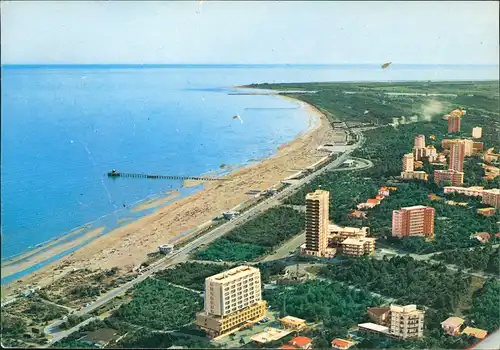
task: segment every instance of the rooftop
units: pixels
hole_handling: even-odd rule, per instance
[[[306,200],[309,199],[316,199],[320,198],[326,194],[327,195],[329,195],[329,192],[324,190],[319,190],[319,189],[307,194],[306,196]]]
[[[422,311],[417,309],[417,307],[415,304],[411,304],[403,306],[393,304],[393,305],[390,306],[390,310],[393,312],[408,313],[420,313],[424,311]]]
[[[251,340],[259,343],[265,343],[278,340],[291,333],[293,331],[287,330],[285,330],[274,328],[269,327],[263,332],[257,334],[252,337],[251,336]]]
[[[332,340],[331,344],[338,347],[349,347],[355,344],[354,343],[354,342],[338,338],[337,338],[333,340]]]
[[[343,241],[342,240],[342,244],[351,245],[362,245],[364,244],[363,240],[354,238],[348,238]]]
[[[390,328],[373,323],[369,322],[370,323],[366,323],[358,324],[358,327],[364,328],[370,330],[383,333],[388,333]]]
[[[293,343],[297,345],[302,347],[307,345],[311,343],[312,341],[313,340],[307,337],[302,336],[298,336],[293,338],[292,337],[291,343]]]
[[[302,319],[292,316],[286,316],[280,319],[281,321],[296,322],[298,323],[307,322],[303,319]]]
[[[347,227],[339,226],[335,224],[329,224],[328,227],[330,232],[333,231],[337,231],[351,233],[365,233],[367,232],[369,228],[367,227],[363,227],[359,228],[355,227]]]
[[[380,316],[390,311],[390,308],[388,307],[371,307],[373,308],[369,308],[368,311],[369,312],[374,315],[379,316]]]
[[[215,280],[220,282],[221,281],[227,280],[227,281],[248,275],[249,273],[253,273],[256,272],[260,273],[260,270],[256,268],[248,266],[242,265],[244,266],[239,266],[220,273],[209,277],[208,276],[207,280]]]
[[[414,205],[416,206],[412,206],[400,208],[403,210],[407,210],[422,209],[428,208],[428,207],[421,205]]]
[[[447,318],[445,321],[441,322],[441,325],[444,325],[453,327],[457,327],[461,326],[464,322],[464,319],[463,319],[459,317],[454,316]]]
[[[486,330],[484,330],[477,328],[467,327],[462,331],[462,335],[463,334],[471,335],[479,339],[482,339],[486,337],[488,333]]]

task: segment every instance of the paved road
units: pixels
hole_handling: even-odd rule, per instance
[[[75,332],[80,328],[84,326],[94,320],[98,319],[100,317],[92,317],[88,319],[69,329],[58,332],[57,333],[46,345],[42,346],[42,348],[45,348],[50,346],[56,342],[66,337]],[[45,333],[45,328],[44,331]]]
[[[58,304],[56,303],[43,298],[42,297],[42,302],[49,304],[66,309],[69,312],[73,312],[76,310],[72,308],[67,306]]]
[[[469,349],[480,350],[500,350],[500,328],[499,328],[484,339],[481,341],[470,347]]]
[[[179,263],[189,260],[189,256],[190,252],[199,247],[210,243],[220,237],[257,215],[271,208],[280,204],[281,200],[297,191],[301,186],[310,181],[319,175],[336,168],[348,159],[350,153],[363,144],[365,140],[362,134],[358,133],[358,142],[350,149],[333,161],[317,171],[310,174],[291,185],[272,197],[266,199],[250,208],[234,219],[206,233],[181,247],[181,248],[170,255],[151,266],[138,277],[107,293],[88,306],[73,314],[78,315],[87,314],[99,308],[117,296],[124,293],[156,272],[174,266]],[[44,330],[45,334],[53,336],[52,343],[70,334],[69,331],[57,332],[57,328],[63,321],[59,320],[46,327]]]
[[[286,242],[276,250],[276,252],[272,254],[265,257],[262,261],[263,262],[278,260],[293,254],[291,252],[295,251],[299,246],[305,242],[305,232],[295,236],[290,240]]]

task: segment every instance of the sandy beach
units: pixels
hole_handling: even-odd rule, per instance
[[[68,269],[88,267],[92,269],[118,267],[125,270],[130,269],[146,260],[147,253],[156,251],[158,246],[172,240],[175,236],[206,222],[241,203],[251,196],[245,193],[250,190],[264,190],[286,178],[296,169],[300,169],[312,164],[325,156],[324,152],[316,150],[320,145],[345,138],[343,131],[334,131],[325,116],[314,107],[299,101],[309,116],[312,127],[293,141],[280,147],[274,155],[258,164],[237,170],[225,177],[228,181],[206,182],[202,191],[168,204],[151,214],[116,229],[96,239],[68,256],[14,282],[1,287],[7,293],[15,287],[26,284],[45,286],[52,279],[52,271],[63,265]],[[45,254],[45,260],[55,253],[50,250]],[[14,269],[15,265],[9,267]]]
[[[160,206],[173,199],[174,199],[180,195],[180,191],[176,190],[172,191],[170,191],[167,196],[163,197],[158,196],[153,198],[150,200],[141,203],[134,207],[131,211],[132,213],[139,212],[145,210],[154,208]]]
[[[50,249],[49,251],[50,256],[53,256],[75,247],[100,234],[104,231],[104,227],[99,227],[84,234],[76,239],[69,241],[65,243],[59,244]],[[47,259],[46,254],[37,254],[29,257],[25,260],[19,263],[6,266],[2,266],[2,276],[7,276],[17,272],[22,271],[30,267],[40,263]]]

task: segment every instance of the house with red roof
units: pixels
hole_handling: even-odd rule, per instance
[[[337,338],[333,340],[332,339],[331,345],[333,349],[341,350],[345,350],[348,349],[354,345],[355,345],[355,342],[346,340],[344,339]]]
[[[304,336],[298,336],[293,338],[292,338],[290,342],[289,343],[297,348],[304,349],[311,349],[312,347],[312,339],[309,338]]]

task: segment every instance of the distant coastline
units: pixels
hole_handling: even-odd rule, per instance
[[[133,69],[142,68],[277,68],[282,67],[299,68],[314,67],[333,68],[337,67],[340,68],[349,67],[362,68],[364,67],[369,68],[380,67],[380,63],[359,63],[337,64],[326,64],[322,63],[312,64],[240,64],[236,63],[228,64],[204,64],[200,63],[194,64],[178,64],[174,63],[164,64],[122,64],[2,64],[1,69],[16,69],[39,68],[54,68],[61,69],[66,68],[70,69],[81,68],[109,69],[112,68],[129,68]],[[500,65],[496,64],[429,64],[407,63],[393,63],[390,67],[405,67],[422,68],[426,67],[441,68],[447,67],[452,68],[466,67],[471,68],[475,67],[480,68],[498,68]]]

